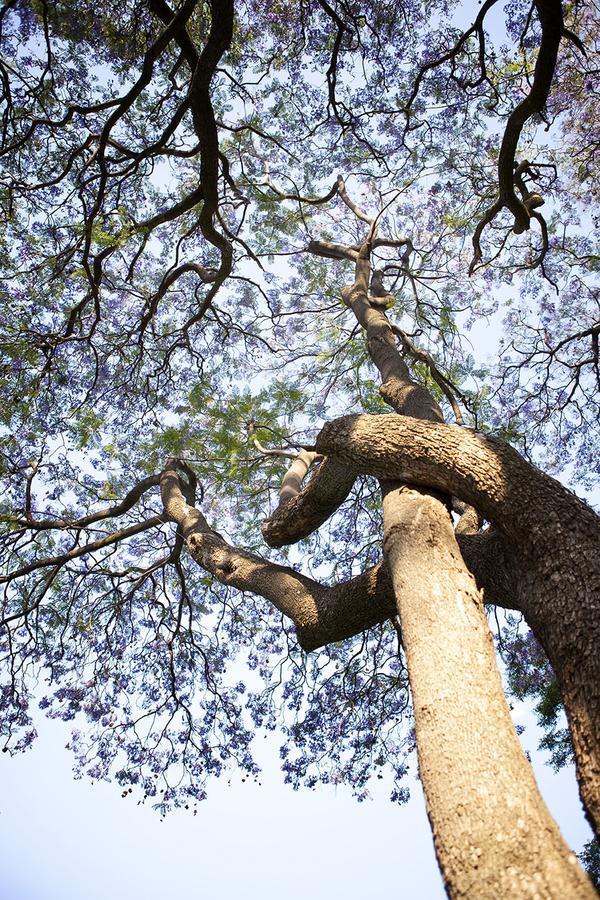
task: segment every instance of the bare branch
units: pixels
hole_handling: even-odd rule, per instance
[[[542,31],[542,37],[534,71],[533,83],[528,94],[513,110],[508,119],[501,144],[498,162],[498,198],[486,212],[478,224],[473,237],[474,256],[469,269],[470,275],[481,258],[480,239],[485,226],[491,222],[503,208],[508,208],[514,217],[514,232],[519,233],[529,229],[533,205],[516,196],[514,174],[516,167],[515,158],[518,142],[525,122],[533,116],[542,112],[548,98],[556,65],[560,40],[564,33],[562,5],[561,0],[534,0]]]

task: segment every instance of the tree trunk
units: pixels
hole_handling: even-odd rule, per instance
[[[318,450],[348,462],[355,470],[384,478],[397,478],[447,491],[478,508],[503,534],[518,563],[516,604],[546,651],[557,676],[572,732],[582,800],[592,824],[598,829],[600,821],[600,613],[600,521],[593,511],[559,483],[534,467],[506,443],[464,429],[395,416],[361,416],[339,418],[323,427],[317,441]]]
[[[599,543],[596,548],[595,559],[590,555],[586,560],[581,543],[575,546],[569,534],[562,545],[529,568],[523,567],[520,605],[526,620],[545,651],[556,675],[567,717],[574,749],[580,796],[589,821],[596,834],[600,836],[600,647],[598,620],[600,613],[600,579],[598,575]]]
[[[415,496],[409,488],[384,482],[384,547],[397,598],[414,708],[419,764],[436,851],[450,898],[539,898],[594,898],[596,893],[564,841],[537,788],[531,767],[524,755],[510,719],[481,597],[461,558],[448,511],[439,500],[418,494],[418,511],[415,516]],[[428,559],[430,576],[423,578],[422,558]]]

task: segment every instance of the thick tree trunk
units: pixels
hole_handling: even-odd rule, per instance
[[[436,851],[448,893],[453,898],[538,898],[594,898],[596,893],[562,838],[539,793],[532,771],[523,753],[510,718],[479,593],[460,556],[447,508],[437,499],[419,497],[416,517],[414,491],[390,482],[384,486],[385,551],[397,598],[414,708],[420,776],[423,783]],[[430,576],[423,578],[422,558],[428,559]]]
[[[503,824],[520,846],[520,860],[510,878],[495,882],[506,890],[484,892],[483,884],[493,884],[487,876],[481,881],[481,869],[475,874],[468,844],[452,827],[452,817],[447,815],[460,796],[460,789],[448,806],[439,803],[444,789],[436,777],[443,775],[443,768],[429,767],[428,778],[423,780],[432,823],[436,822],[438,858],[452,896],[462,896],[462,885],[471,884],[471,896],[533,896],[535,860],[540,848],[533,834],[539,821],[554,829],[551,844],[555,857],[544,874],[544,882],[548,890],[553,883],[575,888],[565,845],[537,790],[530,767],[523,756],[509,716],[491,646],[486,620],[482,616],[479,631],[465,632],[458,626],[459,616],[453,627],[453,637],[442,629],[437,632],[439,653],[443,653],[444,641],[451,643],[461,660],[478,655],[483,645],[488,651],[487,668],[495,686],[489,693],[501,700],[502,717],[485,708],[485,683],[481,682],[470,712],[480,720],[472,725],[475,731],[489,737],[496,732],[497,741],[503,740],[512,751],[506,758],[508,783],[517,773],[523,778],[524,804],[538,810],[523,832],[518,830],[521,814],[505,814]],[[456,583],[469,583],[476,596],[475,585],[460,555],[454,534],[448,539],[449,516],[440,500],[456,493],[450,486],[423,481],[428,490],[398,486],[395,496],[402,497],[402,514],[406,522],[422,523],[424,534],[413,541],[419,552],[390,533],[389,499],[384,532],[384,543],[395,590],[403,636],[407,611],[417,609],[424,603],[444,604],[443,621],[455,615]],[[385,313],[371,304],[368,291],[370,273],[369,246],[365,243],[358,252],[354,285],[342,290],[342,297],[366,331],[368,350],[381,375],[380,395],[399,413],[429,423],[444,423],[441,410],[428,391],[414,382],[404,361],[398,352],[393,331]],[[407,666],[413,694],[421,692],[420,683],[445,691],[444,678],[435,667],[424,672],[413,654],[407,654]],[[472,795],[485,784],[484,778],[491,775],[490,743],[480,742],[478,748],[483,755],[480,772],[472,768],[470,784]],[[489,839],[499,797],[493,796],[478,818],[484,824],[480,839]],[[469,689],[466,669],[453,672],[454,702]],[[411,578],[398,579],[399,556],[388,549],[395,545],[408,555]],[[509,843],[495,854],[490,866],[510,867],[513,850]],[[420,760],[428,758],[431,735],[416,727]],[[458,729],[454,742],[447,740],[443,755],[460,756],[460,733]],[[452,546],[452,569],[448,569],[444,555],[439,556],[437,548],[450,542]],[[593,750],[586,746],[585,763],[594,770]],[[416,642],[426,649],[428,636],[420,631]],[[453,867],[457,852],[462,861],[460,877]],[[582,730],[589,735],[590,720],[582,720]],[[438,715],[452,714],[442,703]],[[442,497],[430,493],[432,488],[442,489]],[[486,806],[486,797],[479,795],[480,806]],[[410,483],[412,479],[399,473],[399,478]],[[418,633],[418,616],[412,620]],[[415,525],[410,532],[416,535],[418,530]],[[435,745],[440,746],[438,733]],[[516,804],[513,811],[522,809]]]
[[[528,566],[523,566],[519,605],[534,634],[544,648],[555,673],[566,712],[575,754],[577,776],[581,799],[589,821],[596,834],[600,837],[600,640],[598,622],[600,611],[600,579],[598,575],[600,543],[596,546],[595,559],[590,554],[586,560],[581,544],[573,546],[570,534],[561,548]]]
[[[516,603],[545,649],[558,678],[573,737],[582,800],[592,824],[597,830],[600,824],[600,604],[600,521],[593,511],[559,483],[535,468],[506,443],[463,429],[390,415],[346,417],[325,425],[317,441],[318,450],[346,460],[353,469],[383,478],[395,477],[447,491],[476,507],[502,532],[518,561]]]

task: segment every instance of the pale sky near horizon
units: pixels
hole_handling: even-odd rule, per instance
[[[30,752],[15,758],[0,755],[0,900],[155,900],[179,896],[212,900],[359,900],[372,896],[394,896],[410,900],[442,900],[444,896],[418,781],[410,779],[412,799],[404,807],[389,803],[387,785],[371,800],[358,805],[346,789],[330,787],[295,792],[284,783],[274,754],[265,767],[261,787],[235,778],[229,788],[226,778],[210,783],[208,796],[195,817],[189,812],[176,812],[163,820],[148,806],[138,806],[134,794],[122,800],[119,785],[72,780],[70,752],[64,749],[69,733],[63,722],[40,721],[40,737]],[[578,852],[591,833],[583,818],[572,769],[555,775],[536,752],[532,757],[540,788],[568,843]],[[526,748],[533,749],[537,742],[536,728],[528,723],[524,738]],[[523,704],[516,704],[516,720],[532,722]]]

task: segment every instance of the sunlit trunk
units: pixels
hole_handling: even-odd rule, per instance
[[[396,594],[414,708],[419,766],[439,864],[450,898],[477,898],[594,898],[596,893],[567,846],[540,795],[531,768],[522,751],[509,714],[481,598],[461,558],[448,510],[437,498],[420,496],[416,516],[414,491],[391,482],[384,484],[384,547]],[[428,560],[426,573],[421,561]]]

